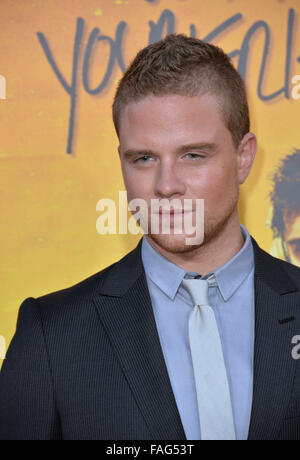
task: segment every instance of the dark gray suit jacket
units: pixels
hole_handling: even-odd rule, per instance
[[[92,439],[115,440],[186,440],[184,432],[170,383],[157,331],[142,261],[140,244],[120,261],[74,286],[36,299],[30,298],[24,301],[20,309],[16,333],[9,348],[0,376],[0,439]],[[253,239],[255,258],[255,353],[253,403],[248,440],[300,440],[300,360],[292,359],[292,338],[300,333],[300,269],[272,257],[260,249]]]

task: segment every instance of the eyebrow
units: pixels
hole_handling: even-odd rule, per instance
[[[190,150],[204,150],[212,153],[217,150],[218,146],[216,143],[202,142],[200,143],[195,143],[184,145],[180,147],[177,149],[176,150],[177,153],[183,153]]]
[[[203,143],[195,143],[183,145],[177,148],[176,150],[176,154],[179,154],[184,153],[190,150],[204,150],[209,153],[214,153],[217,149],[217,144],[213,143],[205,142],[201,142]],[[128,158],[138,155],[158,155],[158,153],[152,150],[148,149],[129,149],[124,152],[124,156]]]
[[[297,238],[292,238],[292,239],[287,241],[288,244],[298,244],[300,241],[300,237],[295,237]]]

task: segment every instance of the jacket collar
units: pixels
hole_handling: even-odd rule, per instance
[[[118,262],[110,267],[103,282],[99,293],[103,295],[108,295],[116,297],[122,297],[142,274],[145,274],[141,256],[142,246],[142,238],[135,248]],[[264,283],[268,285],[274,291],[281,295],[298,291],[297,287],[287,273],[281,266],[280,263],[274,263],[274,258],[260,248],[254,238],[251,238],[254,250],[255,270],[255,276]]]

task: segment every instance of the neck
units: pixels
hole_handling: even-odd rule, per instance
[[[216,235],[205,244],[205,240],[202,245],[194,249],[194,250],[183,253],[174,253],[167,251],[150,238],[148,238],[150,244],[161,254],[172,262],[186,271],[195,272],[204,275],[217,269],[222,266],[237,254],[243,246],[244,240],[240,227],[240,224],[237,212],[233,219],[227,222],[226,226]]]

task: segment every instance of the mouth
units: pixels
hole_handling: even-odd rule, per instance
[[[160,209],[158,213],[157,211],[155,214],[160,215],[181,215],[193,212],[192,210],[188,210],[180,209],[179,210],[173,209],[169,209],[163,210],[165,209]]]
[[[171,209],[163,210],[165,209],[161,209],[157,212],[154,212],[153,215],[154,219],[164,220],[168,220],[172,222],[179,219],[182,220],[188,215],[190,215],[194,212],[191,210],[187,210],[179,209],[181,210]]]

